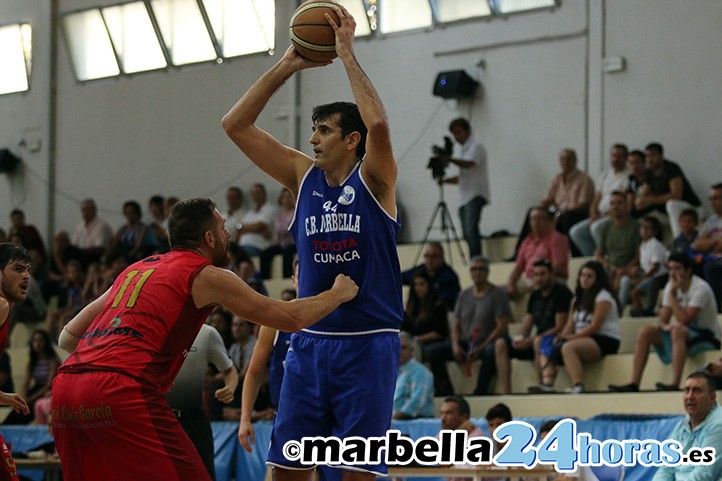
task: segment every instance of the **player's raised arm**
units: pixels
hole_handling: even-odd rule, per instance
[[[336,33],[336,50],[346,70],[357,106],[362,119],[368,130],[366,142],[366,155],[361,168],[365,179],[369,182],[374,195],[388,213],[395,216],[396,212],[395,199],[395,187],[397,175],[397,166],[393,154],[388,121],[381,98],[370,80],[361,67],[356,58],[353,49],[353,42],[356,23],[350,13],[343,6],[333,6],[338,15],[340,23],[336,24],[330,16],[326,17]]]
[[[295,195],[298,190],[298,184],[311,163],[311,159],[303,153],[284,145],[272,136],[255,125],[256,120],[274,93],[297,71],[310,67],[326,65],[331,62],[317,63],[311,62],[298,55],[294,48],[290,47],[279,61],[256,81],[223,118],[222,124],[227,134],[234,142],[256,165],[290,190]]]
[[[330,313],[341,304],[354,298],[358,291],[358,286],[348,276],[338,275],[331,289],[314,296],[288,302],[269,298],[258,293],[232,272],[218,267],[208,266],[199,273],[193,283],[193,298],[198,308],[219,304],[244,319],[284,331],[296,331],[313,324]]]

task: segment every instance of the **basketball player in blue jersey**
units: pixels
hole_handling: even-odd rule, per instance
[[[285,442],[309,436],[364,437],[384,436],[390,425],[394,387],[399,363],[399,327],[402,320],[401,280],[396,245],[398,229],[395,189],[397,167],[393,154],[387,118],[380,97],[354,56],[353,45],[355,21],[344,7],[334,7],[340,19],[338,25],[326,15],[336,34],[336,50],[348,76],[356,104],[340,102],[316,107],[313,112],[313,132],[310,138],[314,158],[284,145],[254,124],[271,97],[292,74],[304,69],[329,65],[306,60],[291,46],[281,59],[252,86],[224,117],[223,126],[229,136],[255,164],[291,191],[297,199],[296,213],[290,228],[297,244],[301,275],[299,296],[304,297],[326,288],[337,273],[346,273],[356,280],[361,290],[356,298],[292,338],[267,462],[274,467],[276,481],[307,481],[310,477],[309,467],[287,459],[282,450]],[[385,464],[342,466],[344,481],[368,481],[387,472]]]

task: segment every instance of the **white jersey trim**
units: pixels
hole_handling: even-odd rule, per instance
[[[384,328],[365,331],[342,332],[338,332],[318,331],[310,329],[305,328],[300,331],[304,332],[317,335],[334,336],[352,336],[372,334],[381,333],[399,333],[400,329],[388,328]]]
[[[392,216],[380,203],[376,197],[370,189],[364,178],[361,170],[359,168],[359,177],[362,183],[371,197],[380,209],[389,219],[398,224],[398,219]],[[398,207],[399,206],[395,205],[397,213],[398,218]],[[361,163],[359,161],[359,166]]]

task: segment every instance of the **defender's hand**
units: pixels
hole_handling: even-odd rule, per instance
[[[338,294],[341,298],[343,302],[347,302],[355,298],[358,292],[359,288],[357,284],[349,277],[343,274],[339,274],[336,278],[331,290]]]

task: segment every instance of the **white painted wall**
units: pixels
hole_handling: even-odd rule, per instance
[[[406,32],[379,39],[357,41],[356,55],[381,94],[392,125],[395,150],[400,165],[399,198],[407,213],[407,234],[420,240],[437,199],[437,189],[425,167],[433,144],[439,143],[451,118],[469,116],[477,136],[486,146],[490,162],[492,204],[485,209],[481,230],[487,234],[500,228],[517,231],[527,207],[537,201],[558,169],[557,154],[564,146],[578,150],[581,166],[595,176],[606,164],[609,145],[620,140],[638,149],[653,140],[664,143],[669,158],[681,162],[701,197],[711,183],[722,180],[719,162],[722,101],[722,32],[718,27],[722,6],[717,0],[695,0],[694,5],[676,0],[589,0],[564,0],[560,9],[488,21],[462,23],[433,31]],[[0,225],[7,226],[9,211],[17,205],[25,210],[29,220],[47,232],[51,227],[72,229],[79,220],[77,198],[96,197],[103,216],[115,226],[121,223],[120,209],[124,200],[136,198],[144,205],[153,193],[178,196],[207,195],[223,205],[225,188],[234,183],[246,188],[260,179],[275,193],[278,187],[250,164],[225,136],[219,120],[243,92],[278,56],[257,55],[217,65],[190,66],[171,73],[160,72],[82,84],[75,82],[63,40],[58,44],[57,146],[55,156],[49,153],[49,2],[37,0],[0,0],[0,24],[31,19],[35,36],[32,88],[27,94],[0,96],[0,146],[14,147],[31,130],[45,141],[38,153],[21,152],[28,168],[11,178],[0,176]],[[307,151],[311,106],[324,102],[352,98],[342,66],[335,65],[301,74],[300,148]],[[446,101],[431,95],[432,83],[438,71],[464,69],[483,83],[485,92],[472,100]],[[293,144],[290,83],[275,96],[258,122],[282,141]],[[284,27],[295,3],[283,0],[278,8],[278,51],[288,44]],[[55,215],[48,219],[48,168],[51,157],[56,161],[58,194],[52,197]],[[627,71],[607,74],[600,70],[603,55],[619,55],[627,58]],[[104,0],[57,0],[60,12],[115,2]],[[451,211],[456,213],[455,187],[445,188]]]

